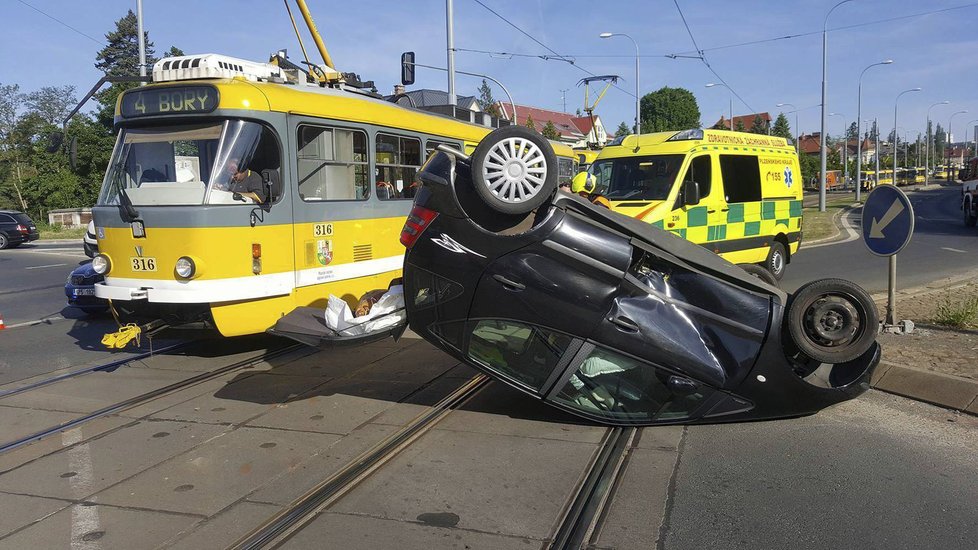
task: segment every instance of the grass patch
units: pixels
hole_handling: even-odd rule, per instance
[[[833,236],[837,231],[834,216],[842,209],[851,205],[855,202],[854,192],[826,195],[826,212],[820,212],[817,205],[803,208],[802,227],[804,240],[809,242]]]
[[[938,324],[955,328],[966,328],[974,326],[978,326],[978,296],[972,295],[967,296],[962,299],[955,300],[952,294],[947,293],[938,300],[936,307],[935,317],[934,321]]]
[[[52,225],[48,224],[37,224],[41,240],[62,239],[80,239],[86,234],[86,227],[84,226],[77,228],[67,228],[59,224]]]

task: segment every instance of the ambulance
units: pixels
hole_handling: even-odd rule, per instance
[[[589,169],[595,179],[596,191],[608,199],[614,211],[636,218],[699,244],[736,264],[761,264],[778,279],[782,279],[787,264],[798,250],[802,235],[802,178],[797,153],[784,138],[723,130],[692,129],[619,137],[603,149]]]

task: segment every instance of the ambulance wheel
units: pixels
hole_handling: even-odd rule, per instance
[[[490,132],[477,146],[472,157],[472,180],[476,193],[492,209],[503,214],[526,214],[542,205],[556,190],[558,166],[556,156],[550,143],[540,134],[522,126],[507,126]]]
[[[755,264],[738,264],[738,266],[751,275],[770,285],[777,287],[780,287],[779,282],[770,271],[763,267]]]
[[[978,216],[972,207],[971,201],[970,200],[965,203],[963,208],[964,214],[964,223],[966,227],[975,227],[978,222]]]
[[[764,266],[777,280],[781,280],[784,275],[787,262],[787,252],[785,246],[779,241],[774,241],[770,247],[769,253],[765,262]]]
[[[792,295],[787,314],[788,331],[798,350],[810,358],[823,363],[836,364],[856,359],[868,350],[875,340],[879,322],[878,315],[874,302],[866,291],[850,281],[839,279],[823,279],[807,283]]]

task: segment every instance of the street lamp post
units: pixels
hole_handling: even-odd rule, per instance
[[[946,131],[947,139],[946,148],[947,152],[946,173],[946,181],[950,181],[951,177],[951,163],[950,150],[951,126],[953,119],[956,115],[968,113],[968,110],[962,110],[954,113],[949,117],[949,121],[948,126]]]
[[[856,202],[860,202],[861,198],[861,183],[859,180],[861,173],[861,146],[862,142],[861,121],[861,80],[866,71],[872,67],[880,65],[887,65],[893,63],[892,59],[887,59],[881,62],[872,64],[863,69],[858,81],[857,104],[857,148],[856,171]]]
[[[898,103],[901,96],[907,93],[922,91],[920,87],[906,90],[898,94],[895,101],[894,110],[893,148],[892,154],[893,156],[893,180],[895,186],[897,182],[898,154],[897,151],[898,135],[897,112]]]
[[[941,105],[946,105],[950,103],[949,101],[945,100],[931,105],[927,110],[926,123],[926,127],[925,129],[927,134],[925,148],[925,185],[929,184],[929,180],[930,162],[929,155],[931,140],[931,122],[929,116],[930,110],[934,107]],[[935,145],[935,157],[936,155],[936,143]]]
[[[827,116],[841,116],[843,123],[843,139],[844,145],[842,151],[843,179],[845,187],[848,185],[848,172],[847,155],[848,145],[847,128],[845,116],[843,114],[832,112]]]
[[[635,71],[636,75],[635,80],[635,94],[636,98],[635,109],[635,130],[636,134],[641,134],[640,119],[640,66],[639,62],[640,58],[639,47],[636,41],[630,36],[624,33],[613,33],[605,32],[600,34],[600,38],[609,38],[615,36],[622,36],[630,39],[633,43],[636,49],[635,66]]]
[[[788,103],[779,103],[775,105],[778,107],[790,106],[794,109],[795,119],[795,135],[797,136],[799,135],[798,122],[798,112],[797,108],[794,104]],[[799,146],[798,139],[796,136],[795,141],[796,149],[796,153],[800,152],[799,151]]]
[[[827,114],[826,110],[827,98],[827,21],[832,12],[841,5],[849,2],[853,0],[843,0],[833,6],[827,13],[823,22],[822,49],[822,73],[821,106],[820,162],[820,171],[821,179],[819,189],[819,212],[826,212],[826,164],[827,160],[826,153],[826,135],[825,131]]]
[[[710,83],[706,84],[706,88],[717,87],[725,87],[728,91],[729,106],[730,120],[729,118],[730,130],[732,131],[734,130],[732,108],[732,92],[729,87],[724,84],[716,83]]]

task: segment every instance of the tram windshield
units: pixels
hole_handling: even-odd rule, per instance
[[[278,143],[272,131],[258,123],[239,120],[228,120],[207,124],[124,129],[120,132],[99,198],[99,205],[120,205],[122,190],[134,206],[225,204],[253,204],[277,199],[268,195],[268,181],[279,178],[277,172],[281,165]]]

